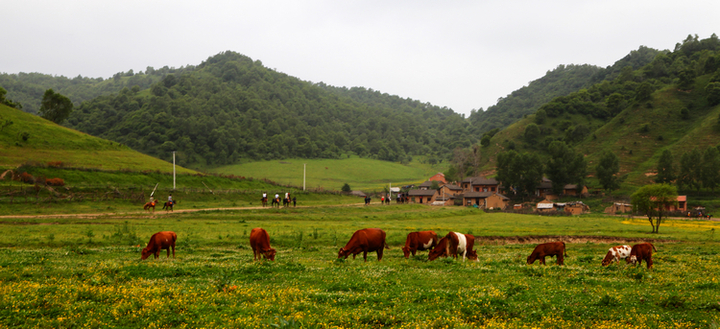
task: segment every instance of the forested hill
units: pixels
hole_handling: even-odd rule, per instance
[[[136,72],[132,70],[117,73],[110,79],[83,77],[79,75],[74,78],[68,78],[64,76],[55,76],[39,73],[24,73],[10,74],[4,73],[0,74],[0,86],[8,91],[7,98],[22,105],[22,110],[29,113],[37,114],[44,93],[48,88],[67,97],[77,106],[83,102],[105,94],[116,93],[126,87],[133,88],[137,90],[147,89],[154,83],[159,81],[169,74],[177,74],[193,70],[192,65],[179,68],[170,68],[166,66],[157,70],[148,66],[145,72]]]
[[[611,80],[618,76],[623,68],[629,67],[633,70],[638,69],[649,63],[659,51],[642,46],[606,68],[602,68],[591,65],[559,65],[556,69],[549,71],[542,78],[532,81],[528,85],[516,90],[506,97],[499,99],[496,105],[491,106],[485,111],[472,111],[469,117],[473,127],[473,133],[482,134],[495,129],[502,129],[539,109],[542,105],[550,101],[555,97],[564,96],[605,80]]]
[[[481,142],[480,168],[467,169],[467,162],[454,161],[458,172],[465,174],[475,171],[494,171],[500,154],[513,152],[534,156],[546,165],[544,174],[548,174],[553,149],[568,150],[583,156],[588,171],[593,177],[602,156],[611,153],[619,159],[620,175],[626,187],[636,187],[653,182],[661,155],[668,150],[672,155],[679,185],[713,189],[720,186],[720,178],[702,182],[700,177],[708,172],[707,168],[720,168],[720,158],[714,154],[720,140],[720,38],[713,34],[710,38],[701,40],[696,36],[689,36],[672,51],[659,51],[648,64],[639,67],[629,64],[603,77],[600,82],[564,96],[554,98],[540,107],[535,114],[523,118]]]
[[[177,74],[169,74],[148,89],[126,88],[115,94],[105,95],[83,103],[70,116],[67,125],[87,133],[122,143],[142,152],[165,159],[175,150],[180,164],[199,167],[232,163],[240,159],[279,159],[291,157],[334,158],[349,152],[391,161],[406,161],[415,154],[447,154],[455,147],[467,147],[477,140],[468,133],[469,123],[449,109],[356,88],[345,90],[307,82],[264,67],[261,62],[237,53],[228,51],[211,57],[193,69]]]

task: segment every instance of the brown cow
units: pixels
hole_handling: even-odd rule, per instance
[[[263,255],[267,259],[274,261],[276,250],[270,247],[270,240],[267,231],[262,228],[255,228],[251,230],[250,237],[250,244],[252,248],[254,255],[254,260],[261,260]]]
[[[637,266],[638,262],[641,266],[642,261],[645,260],[648,269],[651,269],[653,264],[652,258],[652,250],[657,251],[652,243],[641,243],[639,244],[633,245],[628,258],[626,258],[626,262],[634,264]]]
[[[402,249],[404,253],[404,258],[409,258],[410,252],[414,257],[417,250],[431,250],[437,245],[438,239],[437,234],[433,231],[422,231],[418,232],[412,232],[408,234],[405,245]]]
[[[378,228],[365,228],[367,229],[362,229],[355,232],[345,247],[341,248],[338,253],[338,259],[343,257],[346,259],[351,253],[354,260],[356,255],[363,251],[364,261],[367,261],[367,252],[377,251],[378,261],[382,259],[384,249],[391,249],[387,246],[386,239],[386,235],[384,231]]]
[[[567,257],[565,249],[565,244],[561,241],[556,242],[552,242],[540,244],[536,246],[531,255],[527,257],[527,264],[531,264],[539,259],[541,264],[545,265],[545,256],[557,256],[557,265],[564,265],[564,260],[563,256]]]
[[[175,245],[177,237],[176,233],[171,231],[164,231],[153,234],[147,246],[142,251],[141,255],[141,259],[144,260],[148,258],[153,253],[156,259],[157,259],[161,250],[166,248],[167,252],[167,258],[169,258],[170,252],[170,248],[172,248],[173,259],[175,256]]]

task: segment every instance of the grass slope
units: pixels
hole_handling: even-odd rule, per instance
[[[338,190],[346,183],[354,190],[381,190],[390,183],[394,187],[410,184],[421,183],[437,173],[445,171],[447,167],[446,163],[434,165],[424,164],[415,159],[409,165],[352,156],[350,158],[336,159],[293,159],[251,162],[235,165],[224,166],[208,170],[210,172],[258,178],[266,178],[280,184],[299,186],[303,186],[303,164],[307,164],[306,175],[306,187]]]
[[[26,113],[0,104],[0,123],[10,119],[13,123],[0,131],[0,168],[13,168],[25,163],[44,163],[62,161],[66,167],[91,168],[109,170],[152,171],[173,172],[172,164],[165,161],[142,154],[118,143],[98,138],[64,127],[57,125],[38,116]],[[175,168],[178,173],[194,173],[196,172],[179,166]]]

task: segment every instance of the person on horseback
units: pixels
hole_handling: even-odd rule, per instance
[[[172,198],[172,194],[170,193],[168,197],[168,201],[170,205],[174,205],[174,202]]]

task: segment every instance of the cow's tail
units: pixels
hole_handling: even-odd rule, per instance
[[[652,243],[648,243],[652,246],[653,250],[653,251],[657,252],[656,248],[655,247]]]
[[[390,249],[387,243],[388,242],[384,242],[384,248],[389,250]]]
[[[563,245],[563,251],[564,257],[570,257],[567,255],[565,243],[563,242],[562,241]]]

